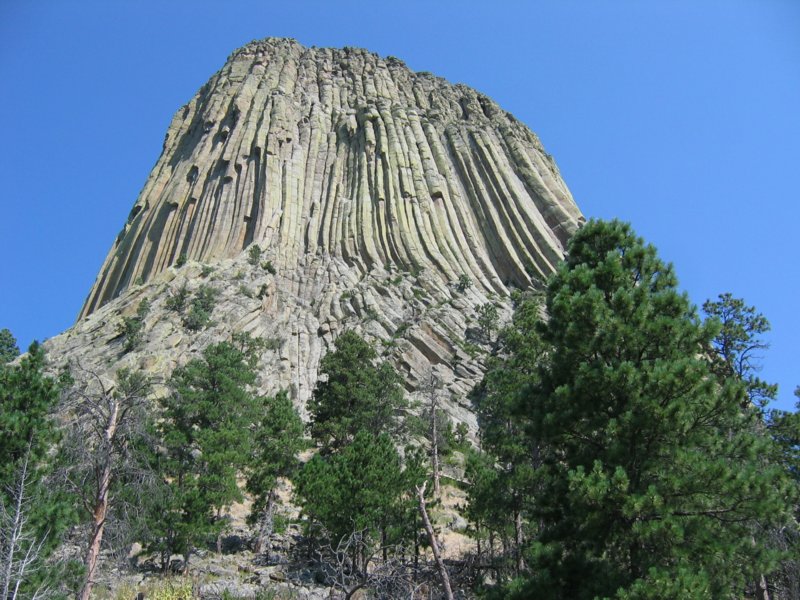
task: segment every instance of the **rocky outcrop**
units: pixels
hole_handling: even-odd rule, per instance
[[[410,392],[433,371],[444,384],[452,418],[475,425],[464,394],[481,376],[486,348],[474,337],[477,306],[495,302],[502,316],[509,315],[509,290],[540,287],[560,259],[567,239],[583,219],[555,165],[534,134],[484,95],[426,73],[413,73],[395,58],[384,59],[361,49],[308,49],[291,40],[271,39],[250,43],[235,53],[171,122],[160,157],[104,263],[74,328],[47,343],[57,362],[75,361],[109,374],[123,365],[164,377],[208,344],[242,330],[271,340],[262,360],[262,392],[289,389],[301,408],[315,386],[319,361],[340,331],[350,327],[375,342],[403,374]],[[180,314],[168,308],[168,299],[185,286],[190,295],[202,285],[214,290],[216,301],[209,327],[194,332],[185,327]],[[152,304],[143,324],[143,342],[133,350],[126,349],[120,334],[123,317],[132,315],[143,298]],[[259,258],[249,254],[254,245],[264,252]]]
[[[560,259],[564,243],[581,217],[553,162],[532,132],[482,94],[426,73],[413,73],[395,58],[383,59],[362,49],[308,49],[289,39],[269,39],[252,43],[235,52],[220,71],[175,115],[166,136],[163,152],[98,275],[80,316],[87,316],[137,282],[150,280],[182,258],[208,263],[237,256],[252,242],[274,250],[274,264],[280,272],[292,272],[310,256],[339,258],[362,274],[377,268],[425,269],[447,282],[464,273],[486,290],[505,294],[509,285],[527,287],[541,281]]]

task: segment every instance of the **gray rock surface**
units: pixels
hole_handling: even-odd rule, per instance
[[[532,132],[479,92],[424,73],[413,73],[395,58],[382,58],[360,49],[307,49],[292,40],[269,39],[252,43],[233,53],[221,69],[173,119],[160,157],[106,259],[75,326],[45,343],[54,370],[76,362],[110,380],[121,367],[144,370],[158,381],[157,394],[174,368],[199,355],[205,347],[242,331],[269,341],[260,361],[258,391],[269,394],[286,388],[302,413],[318,379],[318,364],[341,331],[354,328],[397,367],[412,398],[433,373],[442,382],[442,406],[455,422],[477,428],[466,394],[482,375],[490,344],[477,336],[477,308],[490,302],[497,306],[501,321],[511,316],[510,290],[539,288],[561,258],[566,241],[583,219],[551,159]],[[274,564],[259,566],[248,550],[229,557],[198,558],[195,569],[206,578],[196,592],[203,598],[255,597],[266,588],[281,597],[321,599],[331,591],[314,583],[314,573],[286,573],[287,546],[273,546]],[[194,331],[186,327],[183,313],[170,308],[170,299],[185,288],[190,299],[203,286],[216,295],[209,325]],[[444,551],[458,557],[466,537],[458,533],[468,525],[457,512],[464,493],[453,487],[438,517]],[[145,300],[150,303],[136,348],[127,348],[121,326]],[[106,585],[113,590],[121,576],[112,569]],[[263,251],[258,260],[249,258],[254,244]]]
[[[173,118],[160,157],[106,259],[74,327],[46,343],[55,363],[74,361],[110,375],[121,366],[137,367],[162,378],[210,344],[242,331],[274,340],[261,362],[261,391],[288,389],[301,409],[317,381],[319,361],[340,331],[350,327],[375,342],[402,373],[410,392],[433,371],[444,383],[453,419],[475,425],[464,395],[482,374],[486,348],[467,340],[480,304],[495,302],[503,319],[510,315],[509,290],[541,287],[563,254],[565,242],[583,219],[554,163],[529,129],[477,91],[425,73],[414,73],[396,58],[382,58],[365,50],[305,48],[293,40],[271,38],[251,43],[233,53],[225,64]],[[166,308],[167,299],[185,284],[190,292],[205,284],[218,292],[211,326],[196,333],[185,329],[178,314]],[[123,317],[133,315],[143,298],[153,305],[145,320],[143,344],[126,353],[119,332]],[[254,243],[264,250],[260,261],[250,265],[248,250]]]

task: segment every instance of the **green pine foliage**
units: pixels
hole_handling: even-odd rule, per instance
[[[492,340],[494,333],[497,329],[499,321],[499,315],[497,307],[492,303],[487,303],[478,307],[477,310],[478,317],[477,322],[480,328],[484,340],[488,342]]]
[[[771,460],[782,465],[791,478],[793,490],[793,494],[787,497],[787,501],[793,501],[793,521],[786,526],[766,531],[766,542],[785,551],[783,559],[777,570],[767,576],[767,580],[776,593],[776,597],[793,599],[800,598],[800,387],[794,392],[798,399],[794,412],[774,410],[770,413],[768,422],[770,434],[775,441],[775,455]]]
[[[485,377],[472,391],[470,395],[478,420],[480,430],[481,452],[471,452],[466,465],[466,477],[474,484],[468,489],[469,509],[479,539],[488,537],[502,539],[516,561],[505,566],[517,568],[521,566],[521,542],[529,535],[524,530],[530,519],[530,498],[535,495],[535,471],[540,465],[538,444],[525,428],[528,424],[527,416],[518,409],[518,397],[521,390],[538,382],[538,368],[544,357],[544,345],[540,339],[537,330],[541,316],[541,303],[534,299],[525,299],[518,305],[511,322],[498,336],[497,352],[489,358]]]
[[[315,389],[309,405],[311,415],[310,432],[321,449],[294,477],[296,499],[309,519],[309,534],[328,541],[333,548],[352,540],[353,562],[362,579],[366,577],[367,554],[379,546],[386,552],[391,544],[411,544],[418,548],[419,527],[413,493],[416,485],[421,485],[427,474],[427,461],[424,451],[418,447],[405,449],[405,465],[396,445],[401,433],[399,418],[406,405],[397,375],[388,363],[377,363],[377,354],[373,348],[353,332],[345,332],[337,339],[334,351],[325,356],[321,362],[322,377]]]
[[[721,379],[732,378],[741,380],[746,385],[748,401],[754,406],[763,407],[777,396],[777,385],[769,384],[757,377],[759,354],[769,346],[759,337],[770,331],[770,325],[765,316],[757,312],[754,307],[746,305],[742,299],[734,298],[730,293],[720,294],[716,301],[708,301],[703,304],[703,310],[709,317],[719,323],[719,330],[712,340],[708,353],[715,358],[711,368]]]
[[[212,324],[211,315],[216,304],[217,290],[206,284],[201,284],[196,290],[190,299],[190,293],[185,283],[167,299],[165,303],[166,308],[182,315],[182,323],[189,331],[200,331]]]
[[[738,378],[718,378],[706,353],[719,329],[714,320],[702,324],[685,295],[678,292],[674,271],[624,223],[591,221],[572,237],[566,259],[548,285],[546,303],[548,319],[536,327],[544,347],[540,365],[517,400],[516,413],[524,415],[525,434],[538,446],[540,465],[534,472],[534,495],[529,517],[539,528],[526,556],[530,574],[507,591],[516,598],[719,598],[742,593],[746,584],[772,568],[775,557],[763,544],[753,543],[753,529],[785,520],[787,483],[783,469],[761,459],[771,454],[771,440],[757,428],[761,413],[748,407],[746,385]]]
[[[166,309],[181,313],[183,311],[189,296],[189,291],[185,283],[181,288],[172,293],[165,303]]]
[[[324,527],[331,539],[337,542],[354,532],[363,532],[364,536],[373,538],[397,524],[400,511],[400,499],[406,488],[401,459],[390,437],[385,433],[374,436],[370,431],[362,430],[357,433],[352,442],[333,455],[325,457],[318,453],[306,464],[295,479],[297,496],[305,513]]]
[[[0,330],[0,365],[10,362],[19,356],[20,352],[15,338],[9,329],[5,328]]]
[[[272,518],[271,511],[279,478],[291,478],[299,467],[298,455],[307,445],[304,436],[304,423],[285,392],[280,392],[275,397],[263,399],[263,414],[253,433],[253,448],[247,471],[246,491],[251,495],[253,503],[249,520],[252,524],[265,517]]]
[[[334,351],[327,354],[320,362],[320,372],[325,378],[319,382],[308,405],[311,417],[310,432],[313,439],[320,445],[323,452],[335,451],[351,443],[359,431],[370,431],[375,435],[385,432],[397,437],[401,432],[401,416],[407,405],[400,384],[400,378],[388,362],[377,363],[377,352],[353,331],[346,331],[337,338]]]
[[[144,333],[144,320],[149,312],[150,307],[150,303],[146,298],[139,303],[135,316],[124,317],[119,331],[124,340],[123,347],[127,353],[135,349],[141,344]]]
[[[0,485],[0,491],[7,484],[13,481],[20,462],[27,456],[30,463],[36,465],[42,462],[48,450],[58,437],[55,424],[51,416],[59,398],[59,387],[57,382],[44,374],[45,362],[45,354],[43,348],[35,341],[18,365],[0,365]]]
[[[57,589],[73,583],[72,577],[67,577],[66,571],[75,565],[49,565],[46,560],[60,542],[62,533],[75,522],[74,498],[69,497],[55,479],[52,451],[59,441],[60,435],[53,415],[59,401],[61,389],[59,382],[45,374],[46,363],[44,349],[35,341],[17,365],[0,365],[0,505],[0,545],[4,552],[0,564],[7,565],[9,535],[13,530],[17,504],[21,502],[25,524],[21,531],[22,538],[17,546],[16,559],[22,558],[30,549],[34,558],[19,576],[21,595],[31,595],[40,585]]]
[[[262,253],[262,249],[257,244],[253,244],[248,251],[248,263],[253,266],[258,266]]]
[[[468,289],[472,287],[473,283],[471,278],[465,274],[461,274],[458,279],[455,285],[456,290],[460,293],[465,293]]]
[[[211,315],[216,303],[217,290],[205,284],[198,287],[189,305],[188,311],[183,315],[183,323],[186,328],[192,331],[198,331],[207,327],[212,324],[211,319]]]
[[[157,429],[165,450],[154,455],[155,467],[162,477],[163,485],[152,508],[150,548],[162,554],[162,567],[167,568],[170,554],[181,553],[188,558],[194,547],[204,540],[220,533],[225,525],[220,517],[223,509],[242,498],[236,479],[238,471],[247,464],[251,451],[251,437],[242,433],[251,429],[257,418],[260,402],[250,391],[255,382],[256,353],[247,345],[242,348],[226,341],[206,348],[201,359],[194,359],[174,372],[170,384],[173,392],[163,400],[163,413]]]

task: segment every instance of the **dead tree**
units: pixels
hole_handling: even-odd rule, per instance
[[[413,565],[406,560],[407,549],[401,545],[393,545],[385,546],[373,544],[364,532],[354,531],[337,542],[336,546],[328,544],[318,547],[316,551],[318,561],[325,571],[334,592],[338,592],[345,600],[349,600],[361,590],[369,590],[382,598],[416,598],[420,590],[425,587],[428,579],[415,571]]]
[[[430,445],[430,450],[431,470],[434,489],[434,494],[438,497],[440,494],[440,476],[441,472],[440,463],[441,446],[440,439],[443,433],[439,425],[439,402],[441,394],[441,381],[434,375],[432,371],[429,371],[427,379],[419,389],[425,399],[425,411],[428,421],[428,434]]]
[[[421,487],[416,487],[419,511],[426,531],[429,539],[434,558],[445,592],[447,600],[454,600],[449,578],[446,568],[441,557],[437,539],[426,509],[425,495],[425,490],[427,486],[427,481],[424,481]]]
[[[29,516],[32,505],[32,499],[29,495],[28,489],[31,483],[28,463],[29,452],[24,458],[19,468],[16,483],[7,490],[8,505],[0,499],[0,598],[14,600],[19,597],[21,586],[40,568],[46,534],[38,538],[30,531]],[[49,590],[43,583],[30,597],[34,600],[41,599],[48,595]]]
[[[125,370],[118,371],[115,384],[107,383],[95,372],[77,367],[77,380],[66,400],[65,409],[73,416],[64,450],[69,464],[65,477],[80,499],[90,518],[90,531],[84,555],[85,578],[78,600],[88,600],[91,594],[108,515],[114,500],[112,491],[113,485],[123,470],[136,437],[144,436],[144,410],[150,390],[150,381],[142,375]]]

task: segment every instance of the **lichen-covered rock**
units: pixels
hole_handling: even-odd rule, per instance
[[[410,71],[398,61],[357,49],[308,49],[289,39],[267,39],[243,46],[174,118],[169,128],[161,156],[107,258],[80,315],[86,316],[139,281],[148,281],[184,257],[207,263],[238,256],[252,242],[274,250],[273,263],[279,271],[294,272],[308,255],[340,257],[360,275],[378,267],[425,268],[447,281],[465,273],[486,290],[504,294],[509,283],[523,288],[547,276],[561,256],[564,243],[581,217],[553,162],[533,133],[486,97],[468,87]]]
[[[128,365],[164,377],[210,344],[242,331],[271,340],[261,362],[261,390],[289,389],[298,406],[303,407],[317,380],[319,361],[341,330],[354,329],[377,345],[401,372],[411,393],[434,373],[447,391],[446,408],[455,420],[476,425],[463,396],[482,375],[486,346],[471,338],[479,305],[495,302],[503,319],[510,315],[509,289],[540,287],[562,256],[565,242],[583,219],[553,161],[532,132],[482,94],[425,73],[413,73],[395,58],[383,59],[365,50],[305,48],[290,39],[265,39],[241,47],[172,120],[161,155],[99,273],[75,326],[46,345],[57,363],[73,360],[106,373]],[[213,288],[217,296],[208,327],[186,328],[183,315],[169,308],[168,299],[184,287],[191,296],[201,285]],[[120,333],[121,318],[133,315],[144,298],[151,304],[139,346],[127,352]]]

